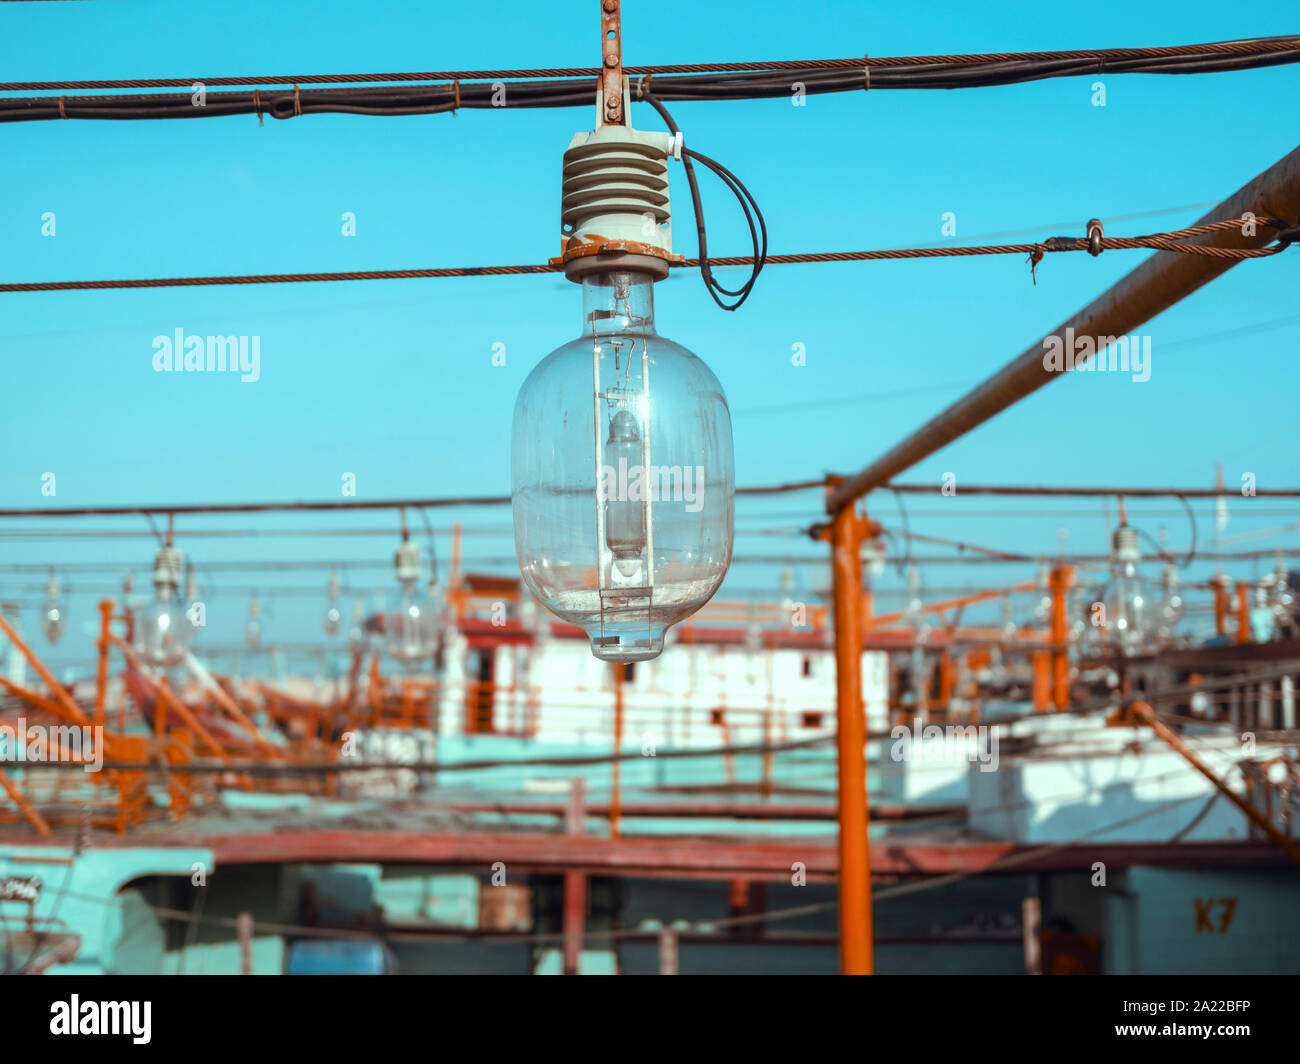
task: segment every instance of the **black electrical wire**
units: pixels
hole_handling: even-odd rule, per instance
[[[1287,36],[1188,46],[1166,55],[1150,55],[1151,50],[1103,50],[1080,53],[1035,53],[866,59],[859,65],[838,61],[797,69],[714,70],[672,75],[651,74],[656,97],[667,102],[789,98],[797,85],[802,95],[901,89],[948,89],[1001,86],[1058,77],[1139,73],[1169,75],[1226,72],[1300,63],[1300,36]],[[371,80],[371,84],[305,88],[244,89],[206,93],[203,106],[194,106],[190,91],[163,94],[35,96],[0,98],[0,122],[72,119],[122,120],[219,117],[240,114],[281,119],[324,113],[389,116],[432,114],[467,109],[501,109],[499,86],[504,85],[506,107],[590,107],[592,86],[591,78],[462,80],[427,81],[423,75],[397,74],[388,77],[403,84],[374,84],[382,75],[338,75],[341,81]],[[100,84],[95,82],[8,82],[2,91],[28,91],[68,84]]]
[[[768,245],[768,238],[764,217],[753,196],[739,179],[726,167],[701,153],[683,147],[682,160],[690,189],[698,237],[700,271],[710,296],[721,309],[735,311],[747,300],[766,261]],[[704,214],[694,166],[695,161],[702,163],[717,175],[735,195],[742,208],[751,236],[753,259],[748,280],[737,289],[728,289],[716,279],[709,264]],[[658,112],[673,135],[680,135],[680,130],[665,106],[655,95],[643,90],[646,79],[642,78],[638,86],[638,98],[645,100]],[[726,302],[723,297],[729,297],[734,301]]]
[[[1190,530],[1190,543],[1186,555],[1180,560],[1167,551],[1158,541],[1143,529],[1138,529],[1139,533],[1155,546],[1157,553],[1162,559],[1183,569],[1187,568],[1196,558],[1198,538],[1196,519],[1193,510],[1184,495],[1176,493],[1175,497],[1182,503],[1189,520]]]

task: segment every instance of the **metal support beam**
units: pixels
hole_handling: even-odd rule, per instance
[[[1053,646],[1052,671],[1052,704],[1057,711],[1068,709],[1070,693],[1068,594],[1073,582],[1073,567],[1059,563],[1051,568],[1049,580],[1051,599],[1050,637]]]
[[[988,379],[854,476],[844,479],[827,495],[827,513],[834,514],[1045,385],[1062,375],[1044,367],[1044,336]],[[1063,337],[1068,328],[1077,336],[1125,336],[1237,264],[1240,260],[1171,252],[1157,252],[1047,336]],[[1273,217],[1294,222],[1300,214],[1300,151],[1298,147],[1199,219],[1198,224],[1241,216],[1250,211],[1258,218]],[[1198,238],[1197,243],[1221,247],[1256,248],[1272,243],[1273,229],[1258,224],[1250,236],[1233,229]]]
[[[839,845],[838,889],[841,966],[842,974],[873,974],[870,850],[868,840],[868,808],[865,755],[866,731],[861,685],[862,640],[860,547],[864,524],[851,505],[837,513],[830,525],[833,579],[835,652],[836,658]]]
[[[563,974],[568,975],[579,975],[581,954],[584,942],[587,899],[587,875],[581,870],[567,868],[563,877],[562,940]],[[566,824],[566,833],[571,836],[581,836],[585,831],[585,780],[581,777],[573,777],[571,781],[570,801]]]
[[[625,663],[617,662],[612,665],[612,683],[614,690],[613,757],[611,768],[611,787],[609,807],[609,825],[610,837],[618,839],[620,830],[621,802],[621,761],[619,757],[622,751],[624,724],[624,684],[626,673]]]

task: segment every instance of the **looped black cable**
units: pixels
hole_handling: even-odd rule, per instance
[[[1277,244],[1285,246],[1300,240],[1300,223],[1283,228],[1276,234],[1275,241]]]
[[[683,148],[682,160],[690,189],[697,230],[701,274],[711,297],[721,309],[733,311],[739,308],[749,296],[766,261],[768,245],[767,231],[762,212],[744,184],[726,167],[701,153]],[[722,285],[714,276],[708,260],[707,238],[702,205],[693,160],[707,167],[727,185],[740,204],[750,231],[754,260],[748,280],[735,291]],[[638,86],[638,96],[656,109],[673,135],[679,135],[679,128],[661,101],[647,90],[644,82]],[[729,304],[721,297],[733,297]]]

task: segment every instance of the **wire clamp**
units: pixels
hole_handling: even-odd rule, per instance
[[[1088,252],[1094,257],[1099,256],[1103,249],[1102,242],[1104,235],[1102,223],[1099,219],[1093,218],[1087,224]]]

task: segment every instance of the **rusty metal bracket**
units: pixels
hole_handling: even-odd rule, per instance
[[[614,125],[623,124],[625,120],[623,104],[623,69],[621,39],[621,12],[619,0],[601,0],[601,12],[602,84],[604,103],[604,123]]]

